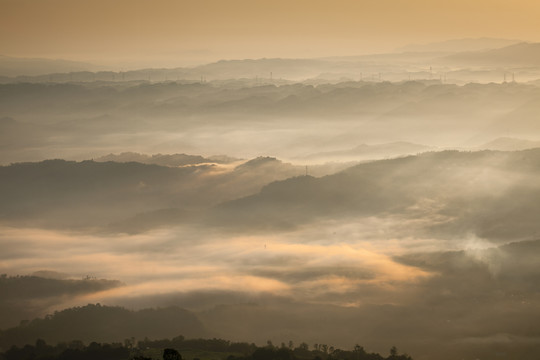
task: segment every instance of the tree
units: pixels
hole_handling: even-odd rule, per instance
[[[326,354],[328,353],[328,345],[324,344],[321,344],[320,347],[320,351],[321,351]]]
[[[182,360],[182,358],[180,354],[177,350],[169,348],[167,348],[163,350],[163,360]]]

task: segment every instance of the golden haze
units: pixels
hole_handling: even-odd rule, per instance
[[[157,61],[159,65],[174,66],[189,62],[204,62],[227,58],[284,57],[302,57],[361,54],[365,53],[390,51],[410,43],[427,42],[468,37],[499,37],[538,41],[540,5],[537,1],[426,1],[378,0],[362,1],[342,0],[338,1],[306,0],[284,1],[213,0],[189,1],[162,0],[158,1],[128,0],[107,1],[65,0],[0,0],[0,13],[2,54],[12,56],[59,57],[100,62],[123,61],[146,63]]]

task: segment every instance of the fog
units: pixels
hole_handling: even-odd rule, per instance
[[[217,337],[260,344],[303,341],[350,348],[356,344],[381,353],[394,345],[418,359],[521,358],[540,349],[540,334],[534,321],[539,314],[538,255],[540,232],[540,152],[538,44],[504,39],[467,39],[407,47],[395,53],[310,59],[260,59],[226,60],[184,68],[102,71],[71,62],[18,62],[13,59],[0,81],[0,306],[0,350],[42,338],[50,342],[70,341],[75,334],[85,341],[121,341],[130,337]],[[91,324],[87,332],[70,333],[61,321],[74,322],[76,312]],[[109,324],[120,317],[122,325],[112,331]]]
[[[310,85],[303,83],[279,85],[269,81],[264,84],[245,84],[239,87],[228,83],[183,83],[179,82],[137,83],[56,83],[52,84],[20,83],[0,85],[2,114],[0,125],[2,129],[2,163],[58,158],[80,160],[129,151],[147,154],[163,154],[182,153],[209,156],[223,154],[239,158],[250,158],[269,155],[291,160],[316,162],[349,160],[343,152],[363,144],[374,145],[408,142],[420,145],[415,149],[364,150],[364,156],[356,151],[356,160],[381,158],[419,152],[432,148],[467,148],[476,147],[500,137],[510,137],[532,141],[539,140],[533,135],[538,131],[536,119],[539,91],[536,86],[513,82],[459,85],[425,81],[386,82],[356,81],[333,84]]]

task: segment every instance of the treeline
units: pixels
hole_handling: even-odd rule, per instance
[[[305,342],[296,347],[291,340],[287,345],[282,343],[280,347],[274,346],[269,340],[266,346],[259,347],[252,343],[238,342],[232,342],[221,339],[185,339],[182,335],[172,339],[154,340],[145,339],[136,343],[134,338],[127,339],[122,343],[101,344],[94,341],[87,346],[81,341],[76,340],[68,343],[64,342],[53,346],[49,345],[42,339],[37,340],[35,345],[15,346],[0,354],[0,360],[88,360],[93,359],[116,360],[154,360],[163,358],[165,360],[207,360],[204,356],[212,352],[212,359],[219,357],[224,360],[413,360],[408,354],[399,354],[396,347],[391,347],[389,356],[385,357],[377,353],[369,353],[362,346],[356,345],[353,350],[343,350],[322,344],[314,344],[312,350]],[[186,352],[192,355],[192,359],[182,358],[182,352]],[[193,357],[193,354],[201,353],[201,357]]]
[[[232,353],[241,354],[246,356],[253,353],[257,348],[256,344],[243,342],[232,342],[227,340],[214,338],[212,339],[185,339],[184,336],[179,336],[172,339],[150,340],[147,338],[136,343],[136,348],[141,349],[157,349],[172,348],[180,351],[193,350],[227,353]]]
[[[104,344],[93,342],[86,346],[80,341],[74,341],[67,343],[60,343],[55,346],[47,345],[45,341],[40,339],[36,341],[36,345],[26,345],[22,347],[12,346],[11,348],[0,355],[0,360],[93,360],[97,359],[110,360],[126,360],[131,358],[131,350],[127,347],[120,343]]]

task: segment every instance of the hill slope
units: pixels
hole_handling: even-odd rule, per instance
[[[140,339],[150,335],[154,338],[165,337],[173,337],[183,334],[193,337],[206,336],[206,331],[195,315],[188,311],[175,307],[156,309],[148,309],[137,311],[132,311],[119,307],[102,306],[98,304],[90,305],[66,309],[55,313],[44,318],[35,319],[28,323],[0,332],[0,347],[5,348],[12,345],[34,344],[36,339],[42,339],[49,343],[56,343],[64,341],[79,340],[86,342],[121,342],[127,338],[135,337]]]
[[[426,227],[422,230],[438,236],[459,238],[471,232],[483,237],[498,239],[519,238],[540,235],[540,227],[533,214],[540,212],[540,148],[516,152],[496,152],[492,151],[470,152],[446,151],[372,162],[355,166],[336,174],[318,178],[303,176],[272,183],[262,189],[258,194],[225,203],[216,208],[213,214],[213,221],[224,226],[238,226],[251,229],[289,228],[323,219],[354,219],[371,216],[387,217],[398,216],[410,220],[425,221]],[[406,231],[421,231],[410,228]]]

